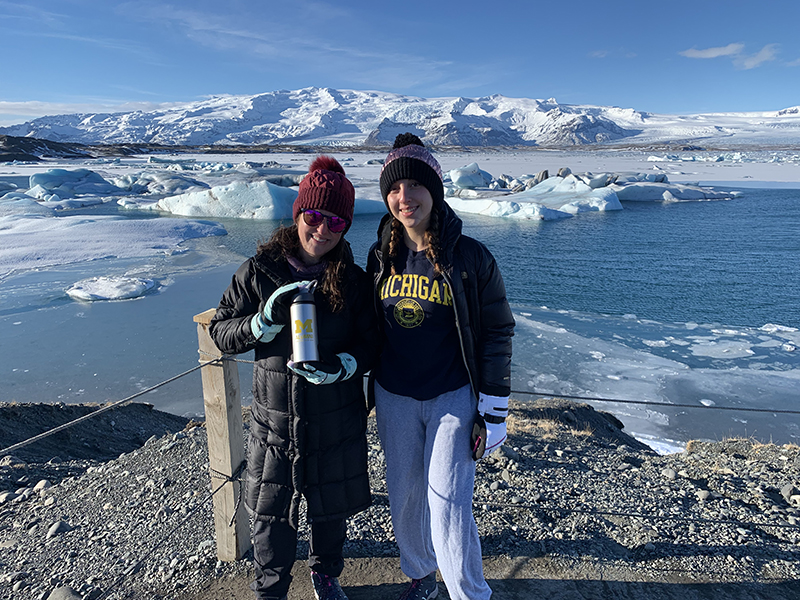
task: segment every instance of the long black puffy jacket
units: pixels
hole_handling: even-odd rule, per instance
[[[247,506],[261,519],[286,519],[297,527],[301,495],[306,495],[309,520],[323,520],[347,517],[367,508],[371,501],[367,467],[366,406],[363,390],[363,374],[369,370],[377,353],[379,336],[371,304],[372,285],[363,270],[350,260],[346,272],[344,310],[333,313],[319,291],[315,291],[320,355],[325,356],[345,351],[355,357],[358,367],[356,373],[347,381],[315,386],[286,368],[286,363],[291,357],[291,334],[287,325],[270,343],[257,343],[249,323],[264,301],[280,286],[292,281],[286,260],[273,261],[260,253],[240,266],[224,294],[210,325],[210,334],[221,351],[236,354],[255,349],[251,435],[249,443],[245,499]]]
[[[449,206],[444,202],[439,211],[441,256],[440,261],[445,279],[453,293],[455,318],[460,341],[462,355],[469,374],[473,395],[477,400],[479,392],[497,396],[509,396],[513,330],[515,322],[508,303],[503,280],[495,259],[483,243],[462,234],[462,221]],[[382,279],[388,275],[390,266],[387,260],[392,216],[387,214],[381,221],[378,231],[379,240],[373,244],[369,252],[367,271],[372,277],[374,290],[378,290]],[[376,314],[383,319],[383,310],[376,291],[373,296]]]

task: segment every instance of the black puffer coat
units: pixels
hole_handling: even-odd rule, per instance
[[[496,396],[509,396],[513,330],[515,322],[507,300],[503,279],[495,260],[484,244],[470,237],[462,235],[462,222],[449,205],[443,203],[439,211],[441,257],[440,262],[445,280],[452,290],[456,323],[460,341],[462,355],[469,374],[472,391],[477,401],[479,392]],[[392,217],[388,213],[381,221],[378,231],[379,239],[369,250],[367,273],[373,277],[373,290],[380,290],[380,281],[389,274],[388,251]],[[377,292],[373,295],[376,314],[382,315],[383,311]],[[370,397],[370,407],[374,403]]]
[[[356,373],[347,381],[315,386],[285,367],[291,356],[291,334],[287,325],[270,343],[257,343],[249,323],[264,301],[279,287],[293,280],[285,260],[274,261],[261,252],[241,265],[224,294],[210,325],[211,336],[222,352],[236,354],[254,350],[252,425],[249,445],[245,497],[246,505],[261,519],[287,519],[297,527],[301,494],[307,499],[309,521],[344,518],[368,508],[371,501],[367,467],[366,406],[363,391],[363,376],[371,367],[377,353],[379,337],[371,304],[372,286],[363,270],[353,263],[350,252],[345,281],[345,308],[334,314],[318,289],[315,293],[321,357],[345,351],[355,357],[358,367]]]

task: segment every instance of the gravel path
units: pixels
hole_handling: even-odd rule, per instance
[[[498,598],[564,597],[577,598],[617,597],[678,599],[703,598],[800,598],[800,448],[737,440],[714,443],[692,442],[685,452],[661,457],[623,432],[619,421],[586,405],[556,400],[542,400],[532,403],[512,402],[508,444],[500,452],[479,462],[475,496],[475,512],[483,545],[486,575]],[[98,418],[95,429],[137,427],[153,433],[143,446],[110,460],[72,458],[68,444],[62,447],[58,458],[48,462],[29,449],[27,457],[0,457],[0,598],[25,599],[169,598],[215,600],[252,597],[247,589],[252,570],[250,562],[218,563],[213,535],[205,428],[157,411],[121,408]],[[341,580],[351,600],[397,597],[402,585],[383,478],[383,455],[370,418],[370,464],[374,506],[349,520],[346,568]],[[298,561],[290,599],[312,598],[303,561]],[[9,422],[7,405],[0,405],[0,429]],[[307,552],[303,522],[298,558]],[[17,420],[27,406],[35,413],[36,405],[14,405]]]

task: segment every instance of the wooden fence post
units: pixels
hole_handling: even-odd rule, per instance
[[[245,459],[240,389],[237,362],[224,361],[201,368],[209,458],[209,467],[212,474],[212,490],[222,485],[222,479],[213,475],[215,471],[227,476],[232,476]],[[213,496],[213,506],[218,560],[233,561],[241,559],[251,546],[249,520],[244,504],[240,503],[231,527],[230,525],[242,488],[238,483],[228,482]],[[222,356],[208,332],[210,322],[215,313],[215,308],[194,316],[198,332],[200,363]]]

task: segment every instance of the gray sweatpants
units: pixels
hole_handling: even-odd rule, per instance
[[[483,575],[480,541],[472,510],[475,473],[475,464],[470,451],[470,437],[476,409],[469,385],[424,402],[390,393],[375,383],[377,426],[386,458],[387,482],[394,533],[400,550],[402,572],[412,578],[422,578],[438,568],[452,600],[488,600],[492,593]]]

